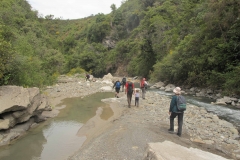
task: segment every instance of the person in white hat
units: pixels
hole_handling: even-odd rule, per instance
[[[170,120],[170,128],[167,130],[171,133],[174,133],[174,119],[175,119],[177,115],[178,117],[178,130],[177,135],[180,137],[182,133],[183,118],[184,112],[179,111],[177,108],[177,95],[178,97],[181,93],[181,88],[179,87],[177,87],[172,91],[176,94],[172,97],[169,110]]]

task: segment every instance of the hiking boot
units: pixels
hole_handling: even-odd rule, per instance
[[[119,96],[116,97],[119,98]]]
[[[181,134],[177,133],[178,136],[181,137]]]
[[[170,133],[174,133],[174,130],[172,129],[168,129],[169,134]]]

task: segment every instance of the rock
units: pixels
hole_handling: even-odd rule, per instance
[[[106,80],[112,80],[113,79],[113,75],[112,77],[111,73],[109,73],[102,78],[104,80],[108,79]]]
[[[104,84],[108,84],[112,86],[113,86],[113,84],[111,80],[104,80],[100,83]]]
[[[144,155],[144,160],[172,160],[176,159],[181,160],[223,160],[228,160],[223,157],[204,151],[194,148],[187,148],[169,141],[165,141],[161,143],[148,143],[148,145]]]
[[[160,87],[159,89],[161,90],[165,90],[165,87]]]
[[[105,91],[112,91],[114,89],[112,87],[108,86],[103,86],[105,87],[101,87],[100,90]]]
[[[7,129],[16,125],[17,123],[17,119],[14,118],[11,113],[7,113],[9,114],[6,114],[2,116],[5,121],[6,119],[9,123],[7,124],[9,125]]]
[[[46,118],[51,118],[56,116],[57,114],[58,116],[59,110],[53,109],[55,110],[49,111],[43,111],[41,115]]]
[[[214,141],[212,140],[203,140],[203,142],[204,142],[209,145],[215,144],[214,143]]]
[[[239,134],[237,129],[236,129],[233,127],[231,127],[230,130],[231,133],[235,135],[238,135]]]
[[[4,130],[10,133],[7,133],[4,137],[2,141],[0,141],[0,145],[3,144],[8,144],[11,140],[16,138],[20,136],[26,131],[30,128],[35,119],[39,122],[42,120],[40,116],[43,110],[44,111],[48,106],[48,102],[46,98],[46,97],[41,94],[40,93],[39,89],[35,87],[31,88],[25,88],[17,86],[1,86],[0,89],[0,118],[1,116],[0,123],[0,130]],[[20,129],[19,128],[20,126],[24,126],[24,128]],[[31,117],[36,117],[34,118]]]
[[[206,143],[201,139],[197,138],[191,138],[190,140],[193,142],[204,144]]]
[[[104,46],[108,48],[108,49],[112,49],[115,48],[116,42],[115,40],[111,39],[112,38],[108,36],[104,38],[102,42]]]
[[[16,86],[1,86],[0,89],[0,114],[3,113],[7,112],[23,110],[27,108],[31,103],[34,96],[35,95],[40,93],[38,88],[34,88],[30,89],[25,88]]]
[[[156,88],[160,88],[165,86],[165,84],[164,83],[160,81],[160,82],[155,83],[153,86]]]
[[[6,120],[0,120],[0,130],[4,129],[8,129],[10,125],[10,120],[8,119],[4,119]]]
[[[196,93],[196,96],[199,97],[204,97],[205,95],[205,93],[204,92],[203,92]]]

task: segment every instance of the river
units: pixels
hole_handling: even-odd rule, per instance
[[[82,145],[86,139],[86,137],[80,137],[76,135],[79,129],[91,118],[95,115],[98,107],[102,107],[103,111],[101,117],[101,119],[105,120],[112,116],[113,112],[109,106],[100,100],[114,96],[114,93],[110,93],[98,93],[88,96],[84,98],[70,98],[64,99],[62,103],[58,105],[60,107],[65,106],[60,111],[59,115],[42,123],[38,126],[30,130],[26,135],[14,142],[9,145],[0,148],[0,159],[3,160],[66,160],[70,156],[74,154]]]
[[[91,118],[95,115],[98,107],[102,107],[103,111],[101,117],[101,119],[105,120],[112,116],[113,114],[110,107],[101,101],[101,99],[112,97],[114,96],[114,93],[98,93],[88,96],[84,98],[69,98],[64,100],[59,106],[66,106],[60,112],[58,116],[42,123],[37,127],[31,130],[23,137],[14,142],[7,146],[0,148],[0,160],[5,160],[64,160],[75,153],[79,149],[86,139],[86,137],[80,137],[76,135],[79,129]],[[190,95],[185,95],[188,103],[195,105],[199,107],[204,107],[208,112],[212,112],[222,118],[232,123],[237,126],[240,131],[240,110],[236,109],[231,106],[214,105],[210,103],[215,100],[202,97],[197,97]],[[166,92],[154,89],[148,89],[148,91],[157,93],[162,95],[166,95],[170,97],[173,95],[171,92]]]
[[[189,103],[199,107],[203,107],[209,112],[211,112],[219,116],[219,117],[228,121],[235,125],[238,129],[239,133],[240,131],[240,110],[230,105],[219,105],[211,104],[211,102],[215,102],[215,100],[203,97],[198,97],[191,95],[184,95],[187,101],[187,103]],[[166,95],[170,97],[174,94],[170,92],[167,92],[154,89],[150,89],[149,91],[157,92],[157,93],[162,95]]]

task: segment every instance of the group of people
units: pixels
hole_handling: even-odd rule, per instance
[[[174,120],[177,116],[178,118],[178,127],[177,134],[180,138],[182,134],[182,129],[183,121],[184,111],[179,111],[177,106],[178,100],[177,102],[178,96],[182,95],[181,94],[181,89],[180,87],[176,87],[173,91],[175,94],[172,98],[170,104],[169,110],[170,122],[170,128],[167,130],[171,133],[174,133]],[[135,96],[135,106],[139,107],[139,100],[140,94],[138,89],[135,90],[134,87],[134,83],[130,81],[127,81],[125,77],[124,77],[121,82],[118,80],[115,82],[113,88],[115,87],[115,97],[119,97],[118,95],[121,87],[122,85],[122,93],[124,90],[124,86],[125,88],[125,94],[127,94],[127,99],[129,109],[131,106],[132,95],[134,94]],[[147,86],[148,84],[145,78],[142,78],[140,82],[140,88],[142,92],[142,98],[145,99],[145,95]]]
[[[177,116],[178,118],[178,126],[177,135],[180,137],[182,133],[182,129],[183,121],[184,111],[180,111],[177,106],[178,104],[178,98],[181,94],[181,89],[180,87],[176,87],[173,91],[175,94],[172,98],[170,104],[169,110],[170,122],[170,128],[167,130],[171,133],[174,133],[174,120]],[[125,93],[127,96],[128,107],[131,108],[131,105],[132,95],[135,95],[135,106],[139,107],[140,90],[139,89],[135,89],[134,84],[134,83],[129,80],[128,82],[126,78],[127,77],[123,77],[121,82],[118,80],[114,83],[113,88],[115,87],[115,97],[118,98],[119,98],[119,92],[122,87],[122,92],[124,92],[124,87],[125,89]],[[140,88],[142,92],[142,99],[145,99],[146,89],[148,85],[148,84],[145,78],[142,78],[140,81]],[[86,74],[85,79],[87,80],[85,81],[90,81],[90,74]]]
[[[118,80],[114,83],[113,88],[115,87],[115,97],[119,98],[119,94],[120,88],[122,88],[122,92],[124,92],[124,87],[125,89],[125,93],[127,96],[128,107],[130,108],[131,106],[132,95],[135,95],[135,106],[137,106],[138,108],[139,104],[140,91],[139,89],[135,89],[134,84],[134,83],[129,80],[127,81],[126,77],[123,77],[121,82]],[[145,95],[147,86],[148,84],[145,78],[142,78],[140,82],[140,87],[142,91],[142,98],[145,99]]]

